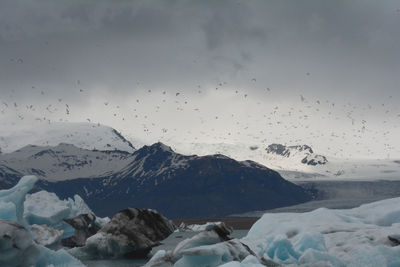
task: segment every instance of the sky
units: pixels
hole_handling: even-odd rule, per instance
[[[190,143],[219,143],[259,145],[278,143],[291,145],[304,144],[312,146],[315,151],[330,156],[350,158],[400,158],[400,52],[400,3],[395,0],[366,1],[362,0],[346,1],[286,1],[249,0],[245,1],[185,1],[177,0],[155,1],[89,0],[83,1],[25,0],[1,0],[0,5],[0,124],[4,130],[38,127],[56,122],[94,122],[114,127],[127,137],[149,143],[161,141],[167,144]]]

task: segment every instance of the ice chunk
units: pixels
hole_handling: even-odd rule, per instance
[[[165,257],[166,253],[166,251],[164,250],[158,250],[152,257],[149,261],[149,263],[154,262],[164,257]]]
[[[252,255],[248,255],[242,262],[236,261],[232,261],[219,266],[220,267],[266,267],[264,266],[278,267],[278,265],[272,265],[274,264],[268,265],[264,265],[260,263],[258,259],[254,256]]]
[[[33,237],[34,241],[38,244],[42,245],[49,248],[53,248],[57,247],[60,243],[63,232],[62,230],[60,231],[46,225],[37,225],[35,224],[31,226],[31,230]]]
[[[248,234],[242,241],[250,246],[259,257],[265,256],[282,264],[304,265],[337,266],[399,266],[400,260],[400,247],[393,244],[387,237],[400,233],[400,197],[363,205],[357,208],[345,210],[331,210],[323,208],[304,213],[284,213],[264,214],[262,218],[253,225]]]
[[[225,263],[233,261],[240,261],[246,258],[250,253],[242,243],[237,239],[233,239],[220,243],[211,245],[195,247],[194,248],[186,249],[181,252],[182,258],[177,261],[174,265],[174,267],[197,266],[218,266]]]
[[[294,249],[299,252],[302,253],[311,248],[318,251],[325,252],[326,248],[324,238],[320,233],[304,233],[294,246]]]
[[[94,214],[80,196],[75,195],[73,199],[69,198],[65,200],[60,200],[56,194],[45,191],[40,191],[33,194],[29,194],[26,196],[26,200],[24,204],[24,219],[30,224],[45,224],[63,232],[63,238],[73,236],[75,229],[62,220],[74,217],[80,214]],[[96,218],[96,223],[100,226],[109,221],[109,218]]]
[[[11,221],[17,221],[16,208],[15,204],[11,202],[6,202],[0,201],[0,219]]]
[[[35,264],[36,260],[39,255],[39,251],[34,244],[30,234],[25,228],[18,224],[14,222],[4,221],[6,220],[0,220],[0,266],[30,266]]]
[[[204,224],[196,224],[186,225],[186,224],[182,222],[179,226],[178,229],[178,231],[182,232],[189,231],[197,232],[208,231],[212,229],[215,225],[219,225],[222,223],[220,222],[208,222]]]
[[[300,255],[300,253],[296,252],[293,247],[290,241],[285,237],[281,235],[276,235],[274,239],[269,242],[265,249],[265,253],[267,254],[270,259],[286,264],[296,263]],[[263,256],[265,255],[260,255]]]
[[[325,252],[318,251],[313,249],[309,249],[305,251],[305,252],[300,258],[298,262],[298,264],[312,264],[322,266],[326,265],[328,266],[341,267],[345,267],[345,265],[337,258]]]
[[[63,201],[58,198],[55,193],[51,193],[44,191],[40,191],[33,194],[29,194],[26,196],[24,216],[26,220],[29,224],[39,224],[54,225],[58,223],[69,216],[71,212],[71,209],[68,205],[68,201]]]
[[[23,176],[20,180],[13,188],[6,190],[0,190],[0,201],[2,204],[12,202],[15,206],[15,213],[16,221],[23,226],[28,226],[23,217],[24,209],[24,203],[26,194],[31,190],[38,179],[34,176]],[[13,217],[13,213],[10,208],[12,207],[8,204],[3,211],[3,204],[1,209],[4,213],[4,217],[8,218]],[[3,217],[1,212],[0,219],[4,218]]]
[[[82,267],[86,266],[63,249],[57,250],[59,251],[54,251],[42,246],[38,246],[38,247],[40,251],[40,255],[37,261],[35,266],[42,267],[53,266],[74,267]]]

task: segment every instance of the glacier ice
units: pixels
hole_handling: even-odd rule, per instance
[[[10,189],[6,190],[0,190],[0,201],[1,207],[6,207],[4,211],[4,218],[0,213],[0,219],[15,218],[18,223],[24,226],[28,225],[27,224],[23,217],[24,205],[25,197],[27,193],[31,190],[38,179],[34,176],[25,176],[20,179],[17,185]],[[11,202],[14,206],[14,209],[11,209]]]
[[[41,225],[33,224],[30,229],[32,233],[34,242],[49,248],[55,248],[60,245],[62,234],[63,236],[63,232],[62,230],[60,231],[46,225]]]
[[[39,255],[39,251],[33,242],[30,233],[23,227],[17,223],[3,220],[0,220],[0,266],[29,266],[34,264]]]
[[[253,225],[246,237],[242,239],[258,256],[273,260],[281,264],[297,266],[316,264],[320,266],[400,266],[400,246],[396,246],[388,239],[389,235],[400,233],[400,198],[394,198],[363,205],[354,209],[340,210],[333,210],[322,208],[307,213],[267,213]]]
[[[183,222],[182,222],[176,231],[181,232],[189,231],[198,232],[207,231],[211,229],[216,225],[220,225],[222,223],[220,222],[208,222],[204,224],[193,224],[187,225]]]
[[[35,193],[26,195],[26,199],[24,203],[24,209],[23,218],[30,224],[45,224],[59,230],[64,232],[63,237],[64,238],[74,235],[74,228],[62,220],[74,217],[80,214],[94,214],[80,196],[75,195],[73,199],[69,198],[65,200],[60,200],[56,194],[45,191],[40,191]],[[96,217],[96,223],[100,226],[109,221],[109,218],[100,218]]]
[[[181,257],[174,265],[174,267],[197,266],[218,266],[228,262],[235,261],[240,261],[244,260],[247,256],[251,255],[244,245],[237,239],[231,239],[233,240],[225,241],[220,243],[209,245],[196,247],[188,249],[181,251]]]
[[[392,238],[400,236],[400,198],[394,198],[363,205],[354,209],[334,210],[322,208],[307,213],[274,213],[266,214],[256,222],[250,230],[247,236],[239,240],[221,240],[215,232],[211,231],[202,232],[178,244],[175,250],[156,253],[146,266],[212,266],[237,267],[283,266],[354,267],[371,267],[380,266],[395,267],[400,266],[400,246],[397,239]],[[228,242],[237,242],[244,245],[233,246]],[[250,247],[246,256],[245,246]],[[256,255],[250,255],[252,251]]]
[[[32,208],[32,197],[26,204],[26,195],[31,190],[38,179],[34,176],[25,176],[20,179],[17,185],[10,189],[6,190],[0,190],[0,266],[69,266],[73,267],[80,266],[84,266],[81,262],[72,256],[63,249],[56,251],[44,247],[56,245],[59,240],[62,233],[46,225],[30,225],[29,222],[37,222],[58,223],[66,213],[64,207],[60,204],[59,199],[49,193],[40,193],[41,198],[36,198],[37,204],[40,209]],[[77,201],[68,200],[71,213],[78,212],[83,206],[84,202],[77,198]],[[28,209],[27,213],[24,213],[25,203]],[[37,216],[28,216],[34,214]],[[55,204],[53,208],[51,204]],[[35,244],[34,240],[38,241]]]
[[[218,224],[220,225],[214,225],[213,228],[200,233],[179,243],[173,251],[161,251],[156,253],[145,266],[147,267],[166,266],[184,267],[187,266],[216,266],[233,261],[240,261],[244,260],[253,253],[247,246],[237,239],[231,239],[227,236],[233,231],[223,223]]]

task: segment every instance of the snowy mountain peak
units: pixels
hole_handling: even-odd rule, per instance
[[[321,155],[315,154],[311,147],[307,145],[301,145],[287,146],[280,144],[271,144],[265,149],[268,154],[276,155],[282,157],[294,159],[299,159],[302,164],[311,165],[313,166],[318,165],[325,165],[328,161],[326,157]]]
[[[166,153],[164,152],[171,154],[169,153],[174,153],[174,152],[171,147],[168,146],[160,142],[158,142],[148,146],[146,145],[139,149],[138,152],[141,151],[142,153],[147,155],[149,154]]]
[[[102,125],[90,123],[53,123],[49,125],[42,125],[41,127],[18,130],[19,131],[9,131],[6,129],[0,129],[0,146],[3,153],[10,153],[28,145],[45,146],[57,146],[61,143],[66,144],[71,144],[77,147],[90,150],[98,150],[105,151],[118,150],[132,153],[136,150],[131,143],[127,140],[117,131],[110,127]]]
[[[28,145],[18,150],[11,153],[5,153],[0,155],[0,166],[6,166],[9,168],[7,169],[2,168],[4,172],[18,174],[19,173],[32,175],[36,175],[41,179],[49,181],[57,181],[78,178],[90,178],[103,176],[112,174],[114,172],[118,171],[128,164],[133,154],[127,152],[118,150],[104,151],[89,150],[78,147],[72,144],[61,143],[56,146],[44,146]],[[0,167],[0,178],[2,171]]]
[[[290,157],[291,155],[292,154],[300,152],[309,153],[307,154],[312,154],[314,153],[312,149],[312,148],[307,145],[301,145],[287,146],[280,144],[270,144],[266,149],[267,153],[279,155],[285,157]]]

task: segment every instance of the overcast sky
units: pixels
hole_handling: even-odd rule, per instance
[[[160,140],[166,143],[188,142],[268,144],[276,142],[290,144],[309,144],[318,152],[341,157],[359,157],[400,158],[400,74],[400,3],[396,1],[284,1],[211,1],[116,1],[92,0],[80,1],[28,0],[24,1],[1,0],[0,8],[0,122],[4,129],[23,127],[41,127],[43,121],[86,121],[97,122],[114,127],[130,138],[139,139],[149,143]]]

